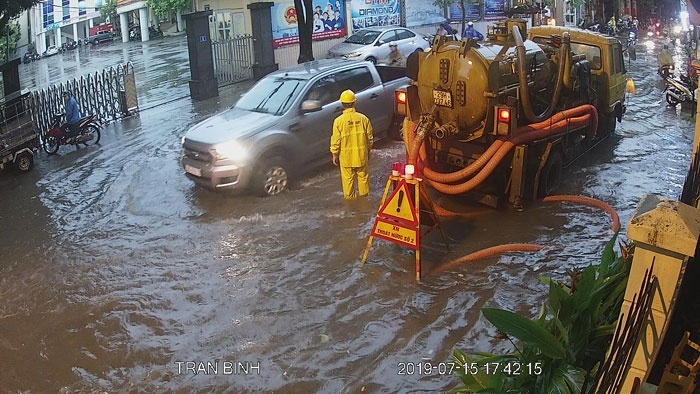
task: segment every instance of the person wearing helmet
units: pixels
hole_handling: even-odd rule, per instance
[[[406,59],[398,49],[396,42],[390,42],[389,46],[390,48],[390,52],[388,56],[382,63],[390,66],[401,67],[406,67]]]
[[[341,179],[344,199],[354,199],[357,195],[355,191],[355,180],[357,180],[357,187],[360,197],[369,196],[369,173],[368,166],[369,152],[373,143],[373,131],[369,118],[355,110],[355,93],[350,90],[344,90],[339,97],[344,109],[343,113],[334,120],[332,133],[330,141],[330,149],[333,164],[340,167]]]
[[[467,25],[462,36],[462,38],[472,38],[478,41],[483,41],[484,39],[483,35],[474,28],[473,24],[474,23],[470,21]]]
[[[70,92],[64,90],[63,94],[65,115],[66,119],[66,123],[63,128],[64,133],[68,138],[68,142],[72,141],[72,139],[79,132],[78,127],[81,117],[81,116],[78,104],[74,97],[71,96]]]

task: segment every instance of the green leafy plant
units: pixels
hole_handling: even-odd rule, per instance
[[[543,278],[542,282],[548,286],[548,298],[536,319],[532,320],[506,310],[491,308],[481,309],[484,315],[513,345],[513,352],[501,355],[486,353],[467,353],[457,349],[453,352],[462,385],[455,388],[453,392],[466,393],[592,393],[595,387],[594,376],[602,362],[613,334],[622,303],[631,264],[631,252],[629,246],[621,244],[621,256],[615,254],[614,247],[617,237],[617,232],[604,248],[600,264],[589,266],[581,270],[569,272],[570,283],[566,285],[549,278]]]

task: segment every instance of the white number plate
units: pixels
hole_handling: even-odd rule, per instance
[[[185,165],[185,170],[186,172],[196,176],[200,177],[202,176],[202,172],[200,169],[187,165]]]
[[[451,93],[448,91],[437,90],[433,90],[433,93],[434,103],[439,106],[450,107],[451,109],[452,105],[452,100]]]

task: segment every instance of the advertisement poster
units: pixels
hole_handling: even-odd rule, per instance
[[[485,3],[484,20],[495,20],[506,19],[505,8],[505,0],[486,0]]]
[[[312,40],[322,40],[332,38],[344,37],[346,34],[345,9],[344,0],[335,0],[332,2],[328,0],[313,0],[314,14]],[[272,26],[273,47],[276,48],[287,45],[298,43],[298,29],[296,12],[293,1],[276,2],[271,10]]]
[[[400,25],[400,0],[351,0],[351,10],[353,30],[369,27],[377,26]]]
[[[466,4],[466,15],[465,20],[470,21],[477,21],[481,19],[481,4],[477,3],[478,4]],[[462,18],[462,6],[458,3],[452,3],[449,7],[449,17],[450,21],[455,22],[461,22]]]
[[[438,24],[446,20],[440,7],[435,6],[431,1],[417,0],[405,0],[406,14],[406,27],[413,27],[425,25]]]

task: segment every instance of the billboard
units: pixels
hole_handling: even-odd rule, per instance
[[[328,0],[313,0],[314,13],[313,20],[312,40],[321,40],[346,36],[346,23],[344,19],[345,13],[345,5],[343,0],[336,0],[332,2]],[[297,16],[293,1],[283,1],[281,2],[275,2],[271,10],[273,47],[275,48],[298,43],[298,33]]]
[[[499,20],[507,18],[505,11],[505,0],[485,0],[484,19],[487,20]]]
[[[353,26],[353,30],[360,29],[366,27],[395,25],[397,26],[401,24],[400,15],[400,0],[351,0],[351,15]]]
[[[446,19],[443,14],[442,8],[433,5],[432,1],[414,0],[405,0],[406,16],[406,27],[412,27],[425,25],[438,24],[444,22]]]
[[[465,20],[470,21],[477,21],[481,19],[481,5],[477,3],[478,4],[466,4],[466,11]],[[452,3],[449,7],[449,17],[450,21],[457,22],[461,22],[463,13],[461,5],[458,3]]]

